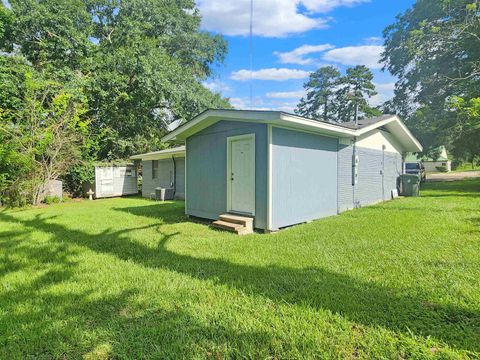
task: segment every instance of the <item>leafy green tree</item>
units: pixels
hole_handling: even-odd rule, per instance
[[[93,37],[98,40],[97,50],[93,59],[92,84],[89,96],[96,127],[109,129],[100,154],[101,158],[120,158],[129,156],[133,153],[147,151],[161,146],[159,140],[165,133],[165,126],[174,118],[190,119],[199,112],[209,107],[229,108],[229,102],[212,93],[201,85],[202,81],[212,74],[214,64],[223,61],[226,51],[226,43],[222,37],[209,34],[199,31],[200,17],[194,9],[194,1],[152,0],[92,2],[90,8],[95,27]]]
[[[160,139],[165,133],[165,127],[171,120],[181,118],[187,120],[208,107],[226,108],[230,106],[227,100],[203,87],[200,83],[213,74],[215,66],[223,61],[227,48],[224,37],[200,31],[200,17],[193,0],[41,0],[10,0],[11,10],[2,7],[0,34],[0,42],[5,50],[15,42],[20,53],[26,57],[36,71],[41,72],[51,79],[63,83],[69,82],[72,70],[89,82],[85,90],[89,105],[88,114],[94,121],[93,128],[104,137],[100,144],[98,156],[102,159],[125,158],[136,152],[152,150],[161,146]],[[1,31],[7,27],[13,31]]]
[[[306,96],[302,97],[294,113],[314,119],[321,119],[324,121],[332,120],[334,113],[336,87],[338,86],[341,74],[334,66],[325,66],[310,74],[309,79],[304,85],[304,88],[307,92]]]
[[[384,29],[385,49],[382,59],[387,69],[399,79],[396,84],[393,105],[397,113],[404,117],[427,148],[432,148],[442,144],[463,148],[472,144],[465,132],[459,128],[467,125],[455,114],[459,110],[452,111],[451,102],[453,98],[461,98],[467,104],[480,93],[480,21],[478,0],[419,0],[409,10],[397,17],[396,22]],[[463,145],[462,138],[466,141]]]
[[[480,158],[480,96],[466,101],[460,97],[454,97],[449,101],[450,109],[454,112],[456,120],[455,125],[452,129],[455,133],[453,136],[453,141],[452,145],[453,149],[453,153],[457,159],[465,160],[471,163],[474,168],[474,162]]]
[[[338,121],[353,121],[357,115],[359,118],[379,115],[380,111],[371,107],[368,102],[369,98],[377,94],[373,80],[373,73],[365,66],[359,65],[352,68],[348,68],[344,77],[340,77],[338,89],[336,92],[336,97],[337,117]]]
[[[8,81],[17,83],[16,101],[12,101],[8,98],[2,98],[0,105],[0,166],[4,175],[0,180],[0,196],[2,201],[15,205],[21,205],[26,202],[37,204],[41,201],[45,183],[66,174],[70,168],[81,161],[81,149],[90,122],[83,116],[87,109],[87,102],[82,90],[82,81],[73,74],[71,82],[64,84],[45,78],[43,74],[36,72],[28,63],[13,57],[0,57],[0,77]],[[14,68],[15,72],[10,71]]]
[[[12,31],[14,37],[13,42],[20,47],[21,52],[33,65],[37,69],[65,67],[76,70],[82,70],[94,44],[88,39],[92,31],[92,19],[83,0],[9,0],[14,17],[14,25]]]
[[[14,19],[14,15],[12,11],[0,3],[0,51],[12,52],[13,48],[13,39],[14,35],[13,31]]]

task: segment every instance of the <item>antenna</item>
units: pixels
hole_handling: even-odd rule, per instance
[[[250,81],[249,85],[250,97],[250,109],[253,109],[253,83],[252,85],[253,79],[253,0],[250,0],[250,14],[249,35],[249,50],[250,72]]]

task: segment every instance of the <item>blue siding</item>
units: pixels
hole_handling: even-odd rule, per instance
[[[255,189],[255,212],[254,227],[262,229],[266,229],[267,207],[267,128],[265,124],[260,124],[230,121],[221,121],[189,137],[186,142],[187,166],[187,195],[186,214],[211,219],[217,219],[219,215],[226,212],[227,198],[227,137],[232,136],[255,133],[255,147],[256,157],[255,170],[256,174]]]
[[[354,192],[354,188],[352,185],[352,166],[353,146],[349,145],[345,145],[339,144],[338,155],[338,213],[342,212],[346,210],[354,208],[354,201],[353,196]]]
[[[337,155],[338,139],[278,128],[272,128],[272,228],[275,229],[335,214],[337,213]]]

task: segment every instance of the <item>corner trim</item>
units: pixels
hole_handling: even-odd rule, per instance
[[[270,231],[272,230],[273,214],[272,215],[273,206],[272,201],[273,203],[273,198],[272,193],[273,189],[273,185],[272,180],[273,182],[272,165],[273,164],[272,153],[273,148],[272,141],[272,125],[268,123],[267,128],[267,159],[268,163],[267,170],[267,183],[268,181],[267,188],[267,230]]]

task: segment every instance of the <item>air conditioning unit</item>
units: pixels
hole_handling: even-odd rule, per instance
[[[169,200],[173,200],[174,198],[174,189],[172,188],[167,188],[157,187],[155,190],[155,199],[158,200],[162,201]]]

